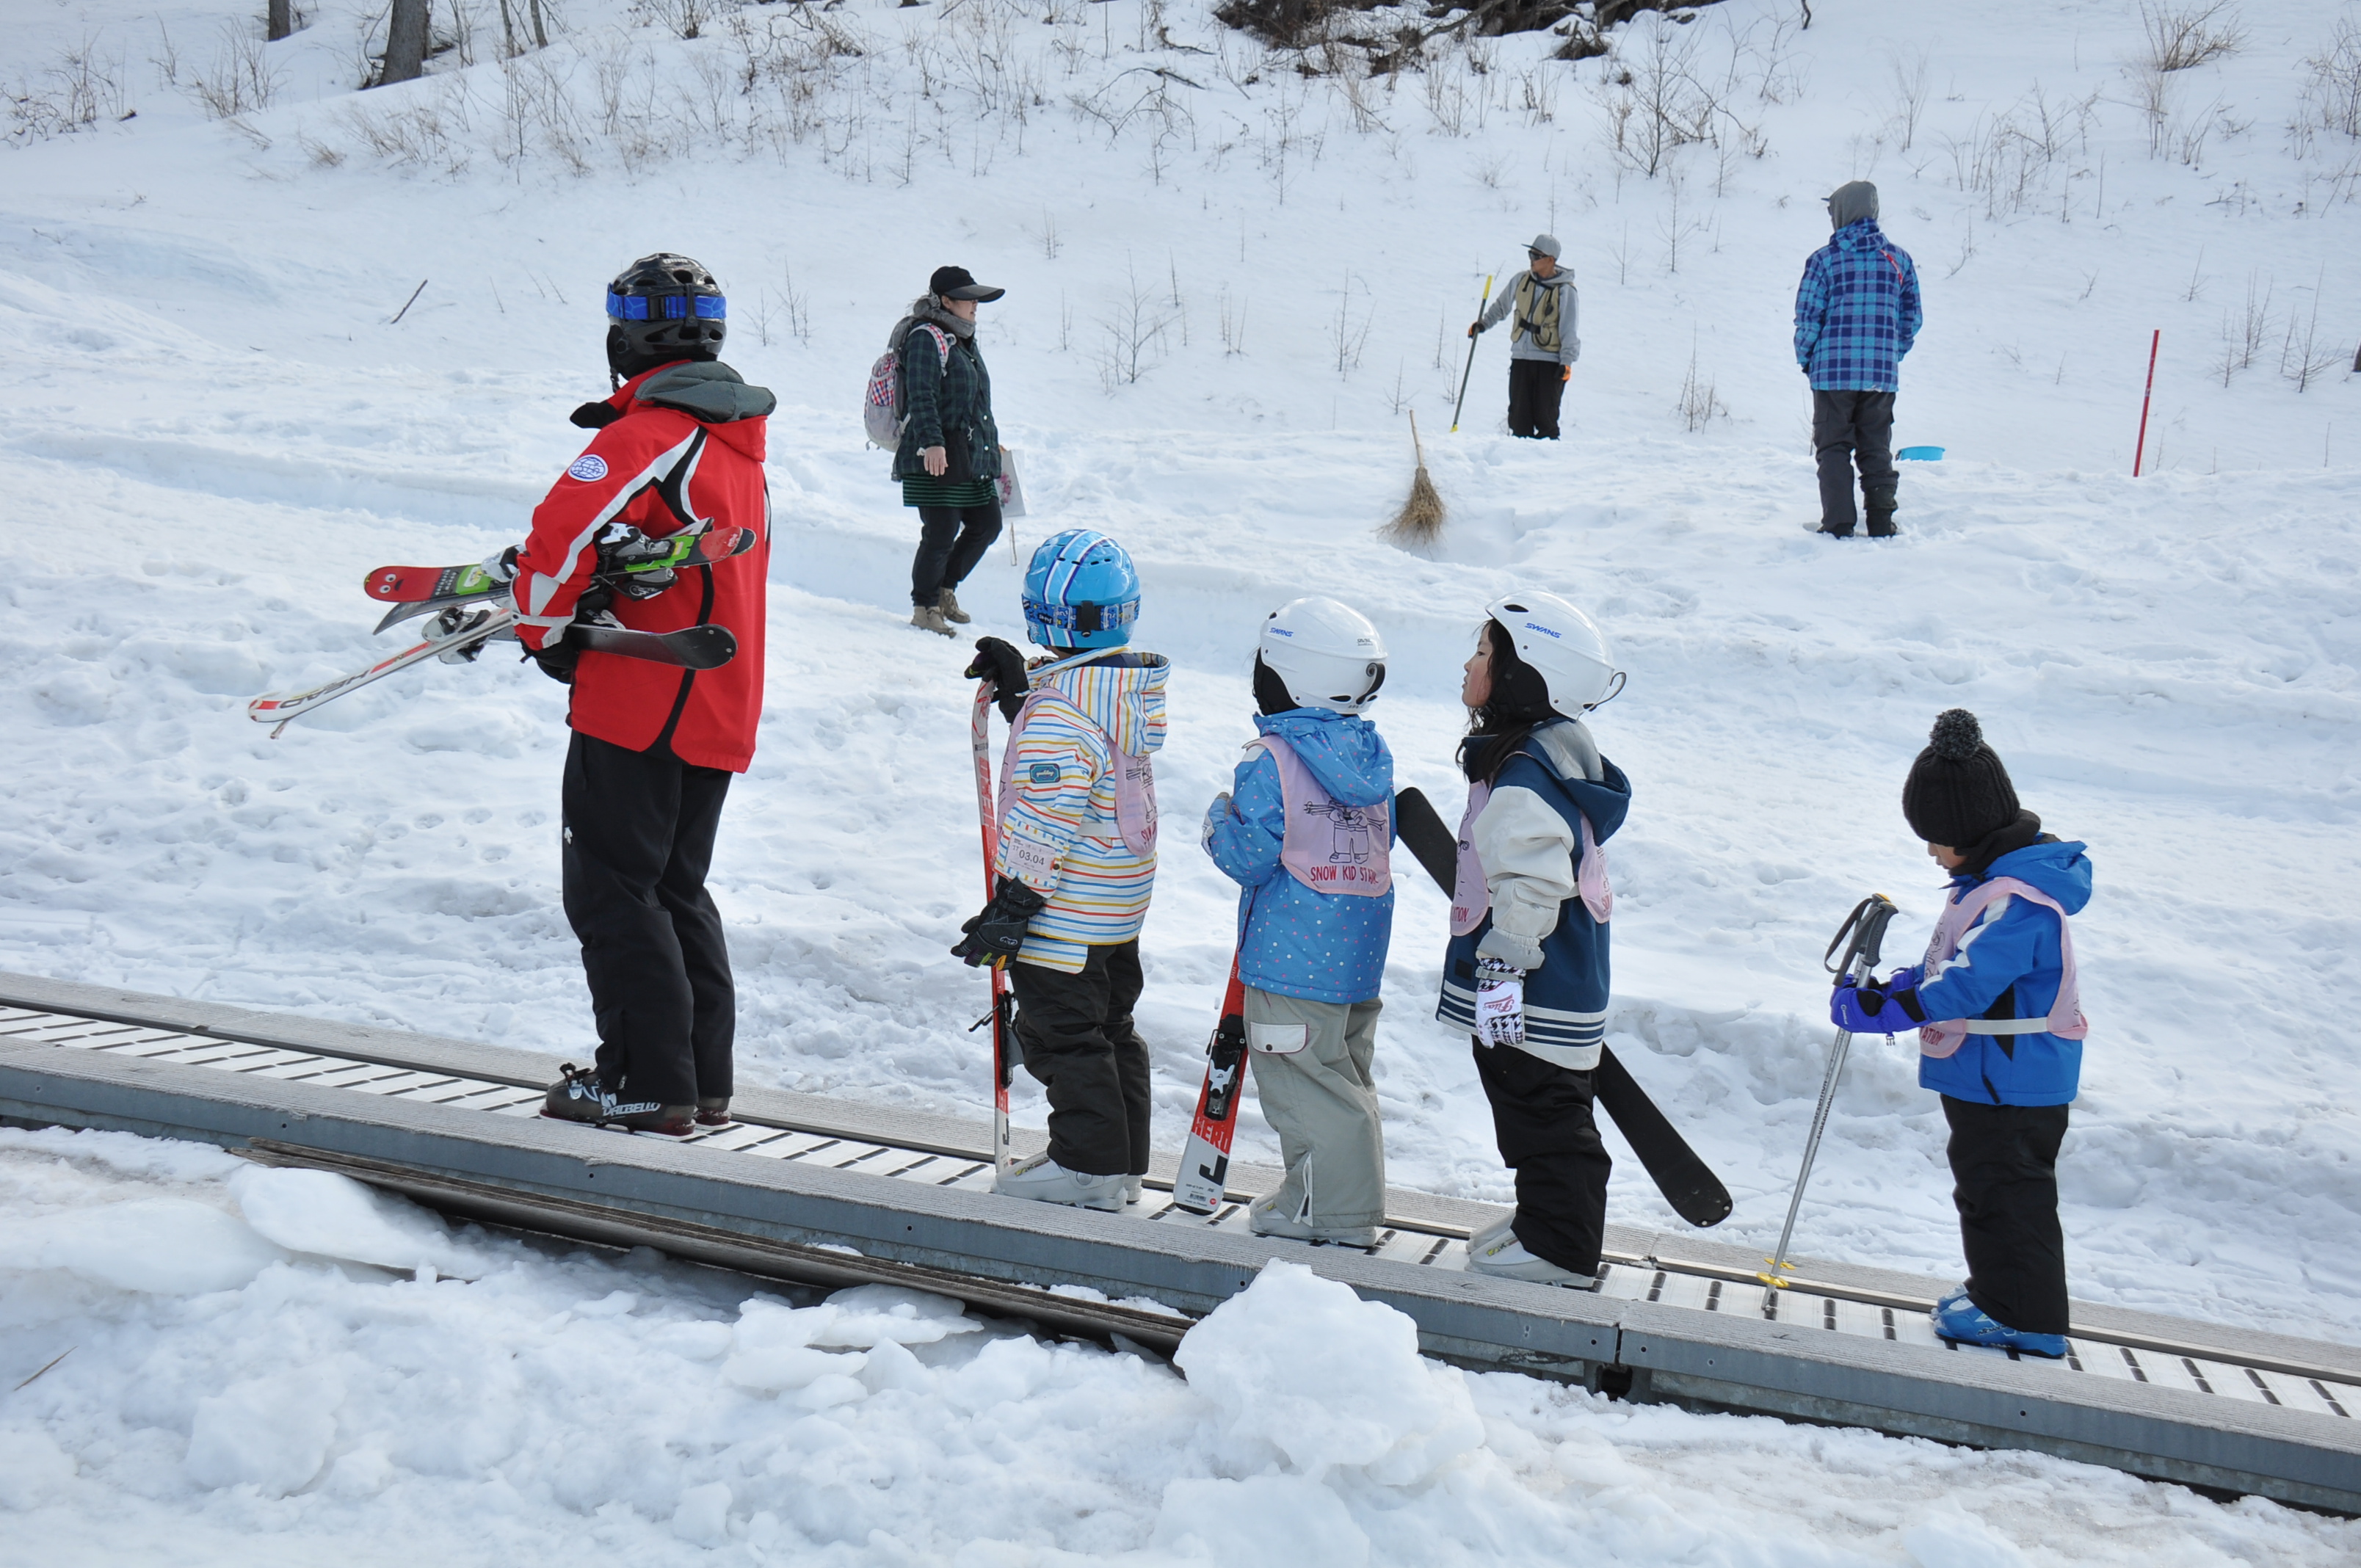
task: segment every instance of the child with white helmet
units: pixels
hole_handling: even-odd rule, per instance
[[[1150,1058],[1131,1019],[1143,985],[1137,942],[1155,878],[1156,806],[1151,756],[1164,742],[1167,659],[1126,648],[1141,605],[1138,576],[1124,547],[1096,532],[1071,529],[1046,540],[1032,556],[1022,601],[1029,639],[1051,651],[1028,667],[1018,651],[1000,638],[982,638],[967,675],[990,680],[1012,730],[1000,770],[994,894],[952,951],[969,963],[1005,966],[1017,1003],[1015,1034],[1027,1070],[1045,1085],[1049,1104],[1048,1152],[998,1179],[994,1190],[1024,1198],[1114,1211],[1135,1200],[1149,1163]]]
[[[1438,1018],[1469,1030],[1503,1160],[1515,1171],[1516,1212],[1470,1239],[1470,1269],[1535,1282],[1596,1288],[1611,1162],[1594,1123],[1592,1074],[1600,1060],[1610,986],[1608,925],[1612,901],[1601,844],[1622,825],[1631,795],[1625,775],[1601,755],[1583,718],[1622,685],[1602,631],[1581,610],[1554,594],[1518,593],[1490,604],[1462,685],[1472,725],[1457,758],[1470,787],[1458,840],[1458,869]]]
[[[1235,769],[1232,791],[1216,796],[1204,819],[1202,842],[1219,868],[1240,885],[1237,969],[1244,989],[1247,1052],[1264,1114],[1279,1135],[1287,1173],[1281,1185],[1252,1204],[1248,1223],[1257,1234],[1372,1248],[1384,1203],[1383,1139],[1372,1074],[1375,1030],[1394,908],[1389,854],[1393,841],[1392,756],[1364,714],[1384,680],[1387,652],[1372,623],[1334,598],[1302,598],[1283,606],[1265,620],[1254,668],[1257,737]]]

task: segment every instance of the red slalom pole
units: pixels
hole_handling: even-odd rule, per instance
[[[2140,477],[2144,455],[2145,433],[2148,422],[2150,402],[2161,329],[2152,331],[2151,352],[2144,394],[2133,477]]]

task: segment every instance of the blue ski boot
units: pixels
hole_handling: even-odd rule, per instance
[[[2069,1352],[2068,1341],[2065,1335],[2027,1332],[1999,1323],[1963,1295],[1938,1307],[1930,1314],[1936,1332],[1947,1341],[2013,1350],[2055,1359],[2063,1359]]]

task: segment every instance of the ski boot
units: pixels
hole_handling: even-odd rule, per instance
[[[1533,1283],[1554,1285],[1578,1290],[1596,1291],[1600,1284],[1596,1276],[1586,1276],[1555,1265],[1529,1251],[1510,1229],[1504,1226],[1479,1248],[1471,1246],[1467,1266],[1470,1272]]]
[[[1471,1255],[1498,1239],[1510,1229],[1514,1223],[1515,1213],[1513,1209],[1510,1213],[1475,1232],[1468,1239],[1467,1245]]]
[[[1045,1153],[1024,1162],[1007,1174],[994,1178],[994,1192],[1034,1201],[1113,1212],[1120,1212],[1125,1202],[1126,1177],[1119,1175],[1100,1175],[1069,1170],[1056,1164]]]
[[[946,587],[940,593],[938,608],[944,620],[963,626],[972,622],[972,618],[961,608],[953,588]]]
[[[1933,1310],[1938,1313],[1967,1299],[1971,1288],[1967,1281],[1962,1281],[1938,1298]]]
[[[633,1132],[647,1132],[670,1136],[686,1136],[695,1129],[695,1106],[669,1106],[652,1102],[622,1103],[599,1082],[595,1071],[566,1063],[563,1065],[561,1078],[546,1091],[542,1116],[598,1126],[617,1125]]]
[[[1867,534],[1872,538],[1888,538],[1895,536],[1898,532],[1894,522],[1898,486],[1891,483],[1872,487],[1864,487],[1864,496]]]
[[[1125,1178],[1124,1201],[1126,1206],[1140,1203],[1144,1194],[1144,1179],[1137,1174]]]
[[[1962,1291],[1958,1299],[1936,1309],[1930,1315],[1937,1334],[1947,1341],[2017,1351],[2053,1359],[2065,1358],[2070,1348],[2065,1335],[2028,1332],[2002,1324],[1977,1307]]]
[[[700,1097],[696,1103],[695,1121],[699,1127],[717,1129],[728,1127],[733,1124],[729,1110],[730,1101],[729,1096],[718,1097]]]
[[[1248,1209],[1249,1230],[1255,1234],[1266,1237],[1375,1250],[1378,1233],[1373,1225],[1334,1227],[1316,1225],[1279,1212],[1274,1203],[1278,1195],[1273,1193],[1256,1200]]]

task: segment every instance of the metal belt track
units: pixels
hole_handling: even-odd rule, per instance
[[[0,1005],[0,1037],[308,1083],[511,1116],[538,1115],[544,1085],[444,1073],[168,1028]],[[1927,1318],[1932,1300],[1799,1277],[1769,1297],[1753,1276],[1722,1265],[1609,1252],[1601,1293],[1707,1311],[1751,1313],[1835,1332],[1931,1346],[1944,1346]],[[2346,1420],[2361,1416],[2361,1383],[2334,1369],[2247,1356],[2226,1359],[2218,1347],[2077,1326],[2064,1369],[2082,1376],[2147,1384]],[[695,1143],[720,1154],[796,1161],[934,1185],[989,1191],[994,1175],[987,1150],[885,1145],[752,1119],[667,1142]],[[1431,1222],[1394,1221],[1381,1227],[1375,1256],[1451,1272],[1466,1268],[1467,1231]],[[1165,1184],[1153,1180],[1136,1215],[1146,1223],[1205,1226],[1247,1234],[1246,1195],[1235,1192],[1215,1215],[1201,1217],[1176,1207]],[[1959,1354],[2017,1357],[2017,1353],[1952,1345]]]

